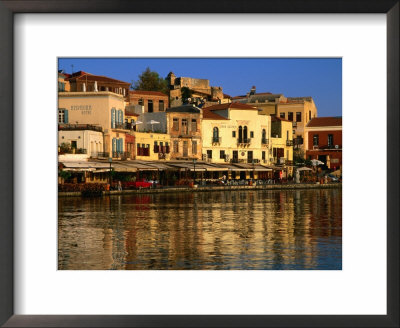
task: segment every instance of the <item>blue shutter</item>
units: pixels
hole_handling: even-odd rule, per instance
[[[122,154],[123,150],[123,139],[121,138],[119,139],[120,145],[120,151]]]
[[[64,123],[67,124],[68,122],[68,110],[64,109]]]
[[[123,114],[122,110],[118,110],[118,122],[119,124],[123,124]]]
[[[112,108],[111,111],[111,128],[115,128],[115,120],[116,112],[115,108]]]
[[[113,152],[112,157],[114,157],[114,153],[116,152],[116,138],[113,138],[112,141],[112,154]]]

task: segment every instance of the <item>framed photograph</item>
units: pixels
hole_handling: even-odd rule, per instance
[[[3,118],[0,141],[5,151],[1,166],[1,230],[0,322],[4,327],[196,326],[326,327],[330,326],[399,327],[398,255],[399,107],[399,5],[398,1],[302,2],[294,1],[276,2],[186,3],[103,1],[87,3],[43,1],[0,1],[0,58],[3,68],[0,89]]]

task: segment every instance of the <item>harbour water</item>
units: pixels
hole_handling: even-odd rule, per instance
[[[151,270],[179,270],[184,269],[199,270],[246,270],[250,269],[265,270],[342,270],[342,193],[341,188],[333,189],[286,190],[255,190],[122,195],[93,198],[59,198],[58,235],[58,269],[63,270]]]

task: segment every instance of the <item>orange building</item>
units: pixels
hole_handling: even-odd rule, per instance
[[[161,92],[153,91],[131,90],[129,93],[129,105],[137,105],[144,106],[144,113],[158,112],[162,112],[166,110],[169,106],[169,96]]]

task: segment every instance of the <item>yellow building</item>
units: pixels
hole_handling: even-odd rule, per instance
[[[312,118],[317,117],[317,108],[312,98],[313,97],[300,97],[296,98],[288,97],[286,102],[282,101],[277,104],[277,116],[281,118],[286,119],[293,122],[293,135],[294,143],[295,148],[299,148],[305,150],[304,138],[305,128],[307,124]]]
[[[281,118],[275,117],[271,117],[271,150],[272,160],[274,164],[290,164],[293,160],[293,139],[292,122]]]
[[[58,123],[63,124],[89,124],[102,127],[104,134],[104,152],[109,153],[106,155],[115,158],[120,158],[124,156],[125,148],[125,134],[130,131],[130,126],[126,125],[124,119],[125,113],[125,107],[124,96],[112,92],[103,91],[99,92],[59,92],[58,97]]]
[[[140,160],[170,160],[170,137],[168,134],[160,133],[132,132],[135,138],[136,146],[136,154],[135,159]]]
[[[271,117],[267,115],[259,115],[259,109],[255,107],[239,103],[228,103],[211,106],[203,109],[202,134],[203,159],[215,163],[263,163],[270,164],[269,137],[271,134]]]

